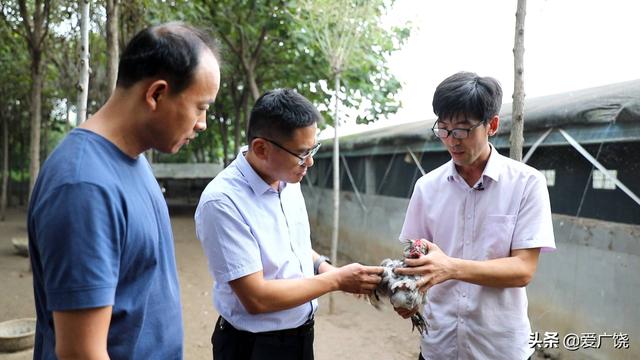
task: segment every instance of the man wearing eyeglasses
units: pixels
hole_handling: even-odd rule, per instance
[[[243,149],[236,159],[207,186],[202,195],[195,216],[197,235],[208,258],[209,268],[214,278],[213,302],[220,315],[212,335],[213,359],[313,359],[313,317],[318,305],[316,298],[331,291],[340,290],[353,293],[369,294],[377,285],[383,268],[365,266],[355,263],[336,269],[311,248],[308,216],[299,183],[313,164],[313,157],[320,145],[316,142],[317,122],[320,118],[318,111],[307,99],[292,90],[277,89],[266,93],[259,98],[251,112],[247,133],[248,148]]]
[[[428,302],[423,308],[429,331],[422,338],[420,359],[528,359],[534,352],[528,343],[531,330],[527,314],[526,286],[534,276],[540,252],[555,249],[549,198],[544,176],[533,168],[500,155],[488,139],[498,131],[502,91],[496,79],[462,71],[445,79],[436,89],[433,100],[434,113],[439,117],[432,129],[434,135],[440,139],[451,155],[451,161],[425,175],[416,183],[401,233],[400,239],[430,239],[428,253],[417,259],[406,259],[407,268],[397,269],[397,273],[422,275],[417,285],[424,291],[428,290]],[[397,309],[401,316],[408,317],[418,310],[408,311]]]

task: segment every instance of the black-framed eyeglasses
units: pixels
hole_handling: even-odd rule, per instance
[[[288,153],[298,158],[298,165],[303,165],[309,157],[313,157],[318,151],[322,143],[318,143],[311,148],[307,150],[301,154],[297,154],[289,150],[283,146],[276,142],[267,138],[259,137],[262,139],[267,141],[283,150]]]
[[[456,139],[463,139],[467,138],[472,130],[484,124],[484,122],[480,122],[473,126],[469,128],[456,128],[449,130],[442,128],[436,127],[438,123],[437,120],[432,127],[432,131],[436,137],[443,139],[451,136]]]

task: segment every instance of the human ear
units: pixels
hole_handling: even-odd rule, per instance
[[[145,93],[145,102],[150,108],[153,112],[157,109],[159,101],[164,97],[168,95],[169,88],[168,83],[164,80],[156,80],[149,84]]]
[[[489,121],[489,130],[488,135],[491,136],[495,135],[497,133],[499,126],[499,117],[498,115],[494,115]]]
[[[260,138],[254,138],[251,142],[250,144],[251,150],[256,156],[258,158],[262,160],[266,160],[268,158],[269,152],[269,146],[268,146],[266,141]]]

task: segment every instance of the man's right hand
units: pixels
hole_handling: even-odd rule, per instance
[[[380,274],[382,273],[384,268],[379,266],[367,266],[355,263],[354,263],[340,267],[333,271],[338,285],[338,289],[346,292],[360,294],[365,294],[369,295],[377,286],[381,280]]]

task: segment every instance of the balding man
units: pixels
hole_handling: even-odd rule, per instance
[[[116,89],[105,105],[87,121],[69,133],[44,164],[33,191],[28,214],[28,225],[37,319],[34,359],[181,359],[183,355],[183,335],[179,289],[171,227],[166,203],[143,152],[151,148],[173,154],[206,128],[206,112],[217,95],[220,79],[216,48],[203,32],[178,22],[155,26],[141,31],[129,43],[121,56]]]

